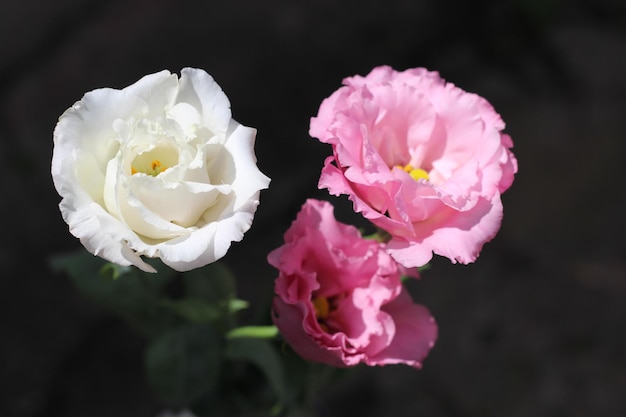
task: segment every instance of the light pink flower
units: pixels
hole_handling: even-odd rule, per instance
[[[275,297],[273,303],[273,320],[287,341],[299,355],[308,360],[339,366],[351,366],[362,362],[370,366],[402,363],[418,368],[437,338],[437,326],[426,308],[413,302],[400,280],[400,267],[384,250],[384,244],[362,238],[357,228],[335,221],[332,204],[316,200],[308,200],[285,235],[285,244],[269,254],[268,261],[281,272],[275,283]]]
[[[408,267],[425,265],[434,253],[462,263],[469,263],[476,259],[484,243],[492,239],[500,227],[502,216],[501,194],[510,186],[517,168],[517,161],[509,149],[513,146],[510,136],[501,133],[505,125],[488,101],[474,94],[468,93],[441,79],[438,73],[419,68],[398,72],[389,67],[376,67],[367,77],[356,76],[344,79],[344,85],[321,103],[318,116],[311,119],[310,135],[332,145],[333,155],[326,160],[319,182],[319,188],[326,188],[334,195],[347,194],[353,203],[355,210],[392,236],[387,249],[397,261]]]

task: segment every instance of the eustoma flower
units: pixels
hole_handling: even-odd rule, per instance
[[[229,100],[210,75],[200,69],[184,68],[180,76],[164,71],[146,76],[124,89],[98,89],[87,93],[61,116],[54,132],[54,151],[52,161],[52,174],[55,186],[62,198],[60,210],[71,231],[90,252],[120,265],[134,265],[146,271],[154,271],[140,256],[159,257],[166,264],[179,271],[189,270],[217,260],[225,254],[233,241],[239,241],[251,225],[259,200],[260,190],[268,187],[269,179],[258,170],[254,153],[255,130],[232,120]]]
[[[510,186],[517,168],[517,162],[510,150],[512,142],[509,136],[502,133],[504,123],[488,102],[475,94],[468,93],[441,79],[437,73],[420,68],[398,72],[386,66],[374,68],[366,77],[356,76],[344,79],[344,85],[322,103],[317,116],[311,120],[310,135],[333,146],[333,155],[326,160],[319,183],[320,188],[326,188],[334,195],[347,194],[352,201],[355,210],[392,236],[387,249],[397,261],[408,267],[425,265],[434,253],[465,264],[474,261],[485,242],[493,238],[500,227],[502,216],[501,194]]]
[[[413,303],[400,278],[402,268],[384,250],[384,245],[373,240],[363,239],[356,227],[335,221],[332,204],[315,200],[308,200],[285,235],[285,244],[267,255],[269,262],[280,271],[275,284],[275,297],[273,303],[273,320],[286,340],[304,359],[340,366],[350,366],[362,363],[369,365],[381,365],[401,363],[418,368],[437,338],[437,327],[427,308]]]

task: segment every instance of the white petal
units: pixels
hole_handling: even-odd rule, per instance
[[[146,75],[133,84],[121,90],[126,96],[135,96],[141,98],[147,105],[147,111],[144,115],[144,117],[152,118],[162,116],[166,108],[170,107],[176,96],[178,88],[178,78],[176,74],[171,74],[169,71],[165,70],[154,74]]]
[[[156,272],[153,267],[143,261],[139,255],[129,247],[128,242],[137,238],[127,226],[111,216],[96,203],[90,202],[76,206],[74,200],[66,198],[60,204],[61,213],[68,224],[73,235],[77,237],[89,252],[117,264],[126,266],[133,265],[147,272]]]
[[[219,86],[211,76],[203,70],[190,68],[184,68],[181,73],[179,92],[175,102],[180,103],[188,103],[197,108],[201,115],[207,128],[216,135],[224,135],[227,131],[231,116],[230,103],[227,97]]]
[[[229,132],[229,136],[225,146],[231,153],[235,166],[236,177],[232,184],[236,197],[234,204],[234,210],[238,210],[243,206],[247,204],[248,200],[258,200],[258,194],[261,189],[266,189],[269,185],[270,179],[259,170],[256,164],[256,157],[254,153],[254,145],[256,133],[255,129],[243,126],[232,120]]]
[[[125,223],[135,232],[149,238],[158,240],[175,238],[190,233],[185,227],[175,224],[163,218],[149,208],[136,196],[132,192],[128,192],[123,198],[119,198],[119,202],[120,212]]]
[[[61,116],[55,128],[54,135],[54,154],[58,158],[52,162],[61,163],[72,150],[79,149],[83,152],[93,155],[101,172],[105,172],[107,163],[117,152],[119,146],[113,126],[116,119],[132,117],[142,112],[146,107],[146,103],[138,97],[131,96],[127,97],[118,90],[106,89],[99,89],[85,94],[83,98]]]
[[[202,120],[200,115],[196,108],[187,103],[178,103],[167,112],[167,117],[175,121],[180,127],[184,136],[187,139],[192,138],[196,135],[197,126],[201,124]]]
[[[244,234],[251,226],[254,213],[258,204],[257,202],[249,202],[240,212],[222,211],[230,213],[228,217],[216,222],[212,222],[184,237],[165,242],[158,245],[160,256],[164,263],[178,271],[185,271],[200,267],[217,260],[224,256],[233,242],[238,242],[243,238]]]
[[[209,184],[194,182],[180,182],[173,184],[167,184],[158,177],[143,175],[135,175],[129,180],[131,193],[149,210],[164,220],[185,227],[194,226],[205,211],[214,204],[217,198],[230,192],[230,186],[226,185],[216,186]]]

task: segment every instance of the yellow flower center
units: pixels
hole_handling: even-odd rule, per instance
[[[315,297],[312,301],[316,315],[316,319],[322,319],[322,320],[327,318],[330,310],[330,306],[327,297]]]
[[[142,153],[136,156],[131,163],[131,174],[134,175],[140,173],[153,176],[155,177],[178,163],[178,153],[167,147],[158,147],[150,151]]]
[[[163,167],[161,161],[157,160],[153,160],[150,164],[150,168],[148,170],[144,171],[139,171],[133,166],[131,166],[131,172],[133,175],[139,172],[142,172],[149,175],[156,176],[160,173],[168,169],[168,167]]]
[[[428,181],[429,177],[428,172],[420,168],[414,168],[412,165],[408,164],[404,166],[398,165],[397,167],[405,171],[406,172],[415,180],[423,179]]]

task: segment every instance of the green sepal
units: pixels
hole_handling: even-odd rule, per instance
[[[116,280],[122,276],[131,273],[133,267],[127,266],[121,266],[113,263],[107,262],[100,268],[99,272],[99,276],[103,279]]]
[[[382,229],[378,228],[377,229],[374,233],[373,233],[366,235],[364,235],[364,231],[361,231],[362,238],[365,239],[370,240],[374,240],[381,243],[385,243],[389,241],[391,239],[391,235],[386,231]]]
[[[420,273],[429,269],[430,269],[430,263],[428,263],[422,266],[418,267],[418,270]]]
[[[228,310],[231,314],[248,308],[249,307],[249,303],[247,301],[239,299],[230,299],[228,305]]]

